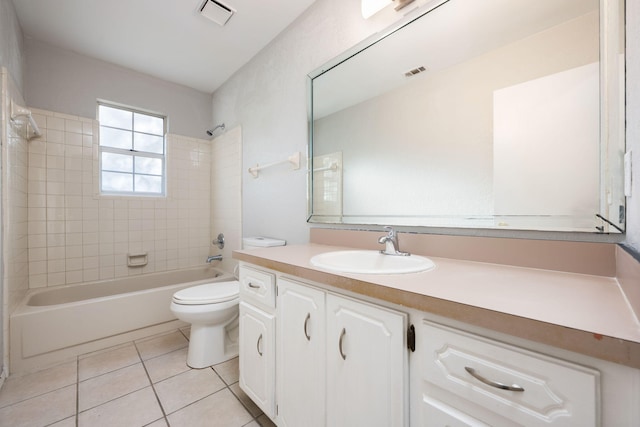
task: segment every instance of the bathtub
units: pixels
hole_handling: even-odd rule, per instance
[[[10,368],[12,373],[32,371],[71,359],[78,355],[120,344],[151,335],[176,329],[187,324],[176,319],[169,309],[172,295],[180,289],[205,283],[235,280],[233,276],[218,269],[209,266],[197,268],[150,274],[111,280],[63,286],[47,289],[30,291],[10,317]]]

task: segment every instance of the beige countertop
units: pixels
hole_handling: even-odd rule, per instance
[[[404,306],[447,317],[512,335],[640,369],[640,324],[623,293],[616,278],[434,257],[430,257],[436,264],[435,269],[422,273],[383,275],[336,273],[313,266],[309,261],[313,256],[325,252],[349,249],[344,247],[309,244],[235,251],[233,258],[270,269]]]

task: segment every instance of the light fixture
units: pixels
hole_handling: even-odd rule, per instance
[[[363,18],[367,19],[369,18],[383,9],[393,3],[397,4],[394,8],[395,11],[398,11],[414,1],[415,0],[361,0],[361,9]]]
[[[396,5],[394,9],[396,10],[394,11],[398,11],[405,7],[414,1],[415,0],[395,0],[397,4]]]
[[[361,5],[361,9],[363,18],[367,19],[393,3],[393,0],[362,0]]]
[[[221,26],[224,26],[234,13],[234,10],[228,6],[221,3],[215,0],[205,0],[199,10],[200,14],[206,18],[216,23]]]

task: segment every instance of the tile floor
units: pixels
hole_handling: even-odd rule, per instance
[[[213,427],[265,427],[274,425],[239,388],[238,358],[212,367],[198,370],[189,368],[186,363],[189,330],[181,330],[140,340],[101,351],[80,356],[74,361],[32,374],[7,378],[0,392],[0,426],[59,427],[135,427],[139,426],[160,427],[202,426]]]

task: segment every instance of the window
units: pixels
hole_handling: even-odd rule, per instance
[[[165,195],[165,117],[100,103],[98,107],[98,117],[100,124],[100,139],[99,152],[100,174],[100,190],[102,194],[131,195]]]

